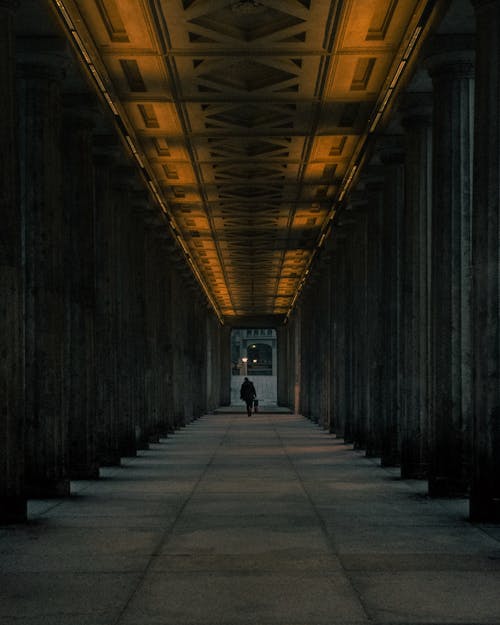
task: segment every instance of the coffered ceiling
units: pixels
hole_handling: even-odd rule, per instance
[[[287,315],[309,271],[312,259],[330,232],[335,211],[361,165],[371,134],[381,127],[388,109],[434,16],[436,1],[420,0],[52,0],[64,24],[106,105],[110,109],[165,218],[165,228],[171,228],[220,316],[230,322],[244,316]]]

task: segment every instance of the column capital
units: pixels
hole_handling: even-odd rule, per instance
[[[62,95],[63,114],[66,121],[78,127],[95,128],[100,115],[95,96],[90,93],[86,93],[78,94],[73,93]]]
[[[93,150],[93,156],[94,162],[100,166],[110,169],[115,168],[123,157],[123,150],[117,136],[110,134],[94,134],[92,138]]]
[[[16,48],[18,63],[18,75],[22,78],[44,78],[56,80],[62,80],[65,76],[67,66],[69,62],[68,43],[59,37],[37,37],[29,38],[21,37],[16,40]]]
[[[132,190],[137,186],[137,171],[135,167],[131,165],[122,163],[120,162],[114,167],[112,172],[114,184],[119,184],[123,189]]]
[[[500,10],[500,0],[471,0],[471,3],[473,7],[477,10],[482,10],[480,9],[491,7],[491,8],[495,7]]]
[[[475,47],[475,35],[467,34],[458,35],[446,34],[432,36],[427,45],[424,61],[426,67],[432,79],[443,76],[474,78]]]
[[[433,101],[433,97],[431,92],[408,92],[403,95],[399,104],[398,112],[400,116],[402,125],[405,130],[409,127],[416,125],[431,125],[432,121]]]
[[[348,200],[345,211],[346,210],[348,214],[352,215],[356,211],[365,209],[368,203],[367,197],[365,191],[357,187],[349,196]]]
[[[20,1],[18,0],[0,0],[0,10],[8,11],[13,12],[19,7]]]
[[[402,135],[381,135],[377,138],[376,151],[381,161],[384,165],[399,164],[403,164],[405,154]]]
[[[362,170],[360,179],[363,185],[365,192],[372,192],[380,188],[384,183],[384,179],[385,169],[383,165],[377,164],[370,164]]]
[[[155,215],[158,214],[161,218],[161,211],[153,201],[152,201],[150,193],[145,189],[138,189],[133,191],[131,195],[133,204],[137,211],[142,214],[151,214]]]

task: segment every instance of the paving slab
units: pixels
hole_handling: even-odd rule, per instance
[[[311,576],[298,571],[295,575],[274,574],[234,573],[223,574],[219,572],[183,574],[176,571],[176,575],[165,573],[153,573],[148,576],[136,598],[132,602],[123,619],[123,625],[176,625],[180,623],[203,624],[210,622],[227,625],[249,625],[305,623],[329,625],[333,622],[358,625],[369,621],[352,587],[343,575],[336,574]]]
[[[353,574],[352,579],[372,620],[378,623],[454,623],[496,625],[500,622],[500,572],[456,571],[452,570],[436,572],[427,570],[419,572],[405,572]]]
[[[408,625],[500,625],[500,526],[467,522],[467,500],[428,499],[424,481],[400,480],[397,469],[380,467],[377,459],[368,458],[302,417],[281,413],[247,416],[226,412],[203,417],[132,458],[123,459],[121,466],[102,468],[100,480],[72,482],[70,498],[29,501],[29,523],[0,529],[0,625]]]

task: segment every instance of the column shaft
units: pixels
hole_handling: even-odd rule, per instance
[[[428,469],[429,409],[430,300],[430,260],[431,238],[430,234],[432,199],[432,137],[430,113],[426,115],[408,115],[405,122],[405,207],[402,230],[402,340],[401,436],[401,474],[404,479],[417,479],[426,477]]]
[[[95,309],[95,203],[94,172],[91,149],[93,123],[86,109],[74,110],[75,102],[73,98],[66,104],[74,108],[66,110],[63,140],[65,165],[64,188],[65,207],[64,216],[64,226],[66,285],[65,392],[65,409],[68,421],[69,449],[69,470],[71,479],[91,479],[99,477],[99,467],[97,457],[96,410]],[[86,101],[84,96],[75,96],[79,107]]]
[[[18,168],[18,148],[15,80],[13,12],[16,3],[3,1],[0,6],[0,138],[3,165],[0,169],[0,213],[3,217],[0,232],[0,398],[2,405],[0,425],[0,523],[25,520],[26,514],[26,500],[23,493],[24,453],[23,435],[24,415],[23,393],[24,377],[23,298],[22,240],[22,222],[19,207]]]
[[[383,285],[387,277],[383,275],[383,220],[384,216],[383,187],[380,180],[366,185],[367,204],[367,227],[366,288],[365,303],[366,309],[366,330],[360,334],[360,341],[367,341],[367,358],[366,367],[367,383],[366,414],[366,455],[379,457],[381,454],[382,436],[383,402],[383,368],[387,358],[386,347],[383,343],[384,336],[383,329],[387,320],[383,318]]]
[[[35,40],[24,42],[19,84],[20,136],[21,209],[25,231],[26,322],[26,469],[27,491],[31,497],[61,496],[69,494],[67,439],[67,423],[64,417],[63,392],[65,305],[63,250],[63,217],[60,136],[61,104],[60,99],[60,83],[63,77],[64,45],[58,40],[47,39],[42,42]]]
[[[112,137],[101,140],[104,145],[96,145],[94,158],[95,170],[95,198],[96,202],[95,221],[95,243],[96,261],[95,265],[96,303],[96,408],[97,432],[97,452],[99,464],[106,466],[120,465],[120,454],[118,434],[119,428],[118,384],[118,306],[115,271],[115,265],[118,252],[116,218],[112,197],[111,178],[111,170],[116,152],[112,145]]]
[[[368,424],[367,415],[369,374],[368,369],[369,354],[367,338],[368,334],[367,287],[368,282],[367,269],[367,235],[368,221],[367,214],[368,208],[357,208],[356,213],[356,229],[354,233],[351,260],[353,265],[352,278],[353,282],[352,291],[352,304],[353,324],[352,329],[353,371],[352,384],[350,388],[352,399],[352,407],[351,411],[353,444],[356,449],[366,449]]]
[[[398,139],[394,138],[394,146],[387,142],[380,154],[384,167],[384,182],[382,236],[382,276],[381,287],[382,297],[381,316],[382,320],[381,337],[382,370],[381,377],[381,412],[379,416],[381,427],[381,466],[398,466],[400,462],[400,388],[401,356],[401,326],[400,322],[401,302],[401,227],[404,209],[404,174],[403,155]]]
[[[499,217],[500,197],[500,77],[498,69],[500,61],[500,2],[476,0],[477,36],[476,49],[477,74],[476,84],[473,235],[473,361],[474,378],[473,399],[474,429],[473,472],[470,502],[470,516],[473,521],[500,522],[500,242],[499,238],[500,221]]]
[[[471,293],[471,222],[472,154],[473,65],[469,54],[463,58],[437,58],[429,61],[434,90],[433,192],[432,229],[431,342],[431,451],[429,471],[429,491],[431,495],[463,495],[469,488],[471,461],[471,394],[472,390],[470,301]]]
[[[115,214],[114,221],[117,236],[116,243],[116,254],[114,262],[113,286],[115,290],[114,294],[117,304],[117,334],[115,348],[117,352],[117,395],[119,427],[118,433],[120,456],[135,456],[137,452],[136,429],[133,394],[135,381],[134,374],[135,370],[134,361],[134,340],[132,336],[133,322],[133,311],[132,298],[136,296],[132,292],[134,281],[134,269],[132,259],[133,237],[135,236],[131,202],[132,187],[131,180],[131,170],[127,167],[119,167],[113,173],[113,196],[112,201]]]
[[[332,251],[333,265],[332,302],[333,309],[332,314],[332,344],[332,399],[333,421],[330,431],[340,438],[344,436],[346,417],[346,366],[348,358],[346,351],[346,329],[347,325],[346,294],[346,236],[336,232]]]

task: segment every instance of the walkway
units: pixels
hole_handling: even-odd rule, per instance
[[[31,502],[32,521],[27,525],[0,529],[0,625],[258,625],[465,624],[500,625],[500,526],[472,526],[465,520],[466,502],[426,499],[423,483],[397,480],[397,471],[383,469],[301,417],[282,414],[252,416],[220,414],[204,417],[117,469],[105,469],[101,481],[75,483],[75,495],[68,500]]]

